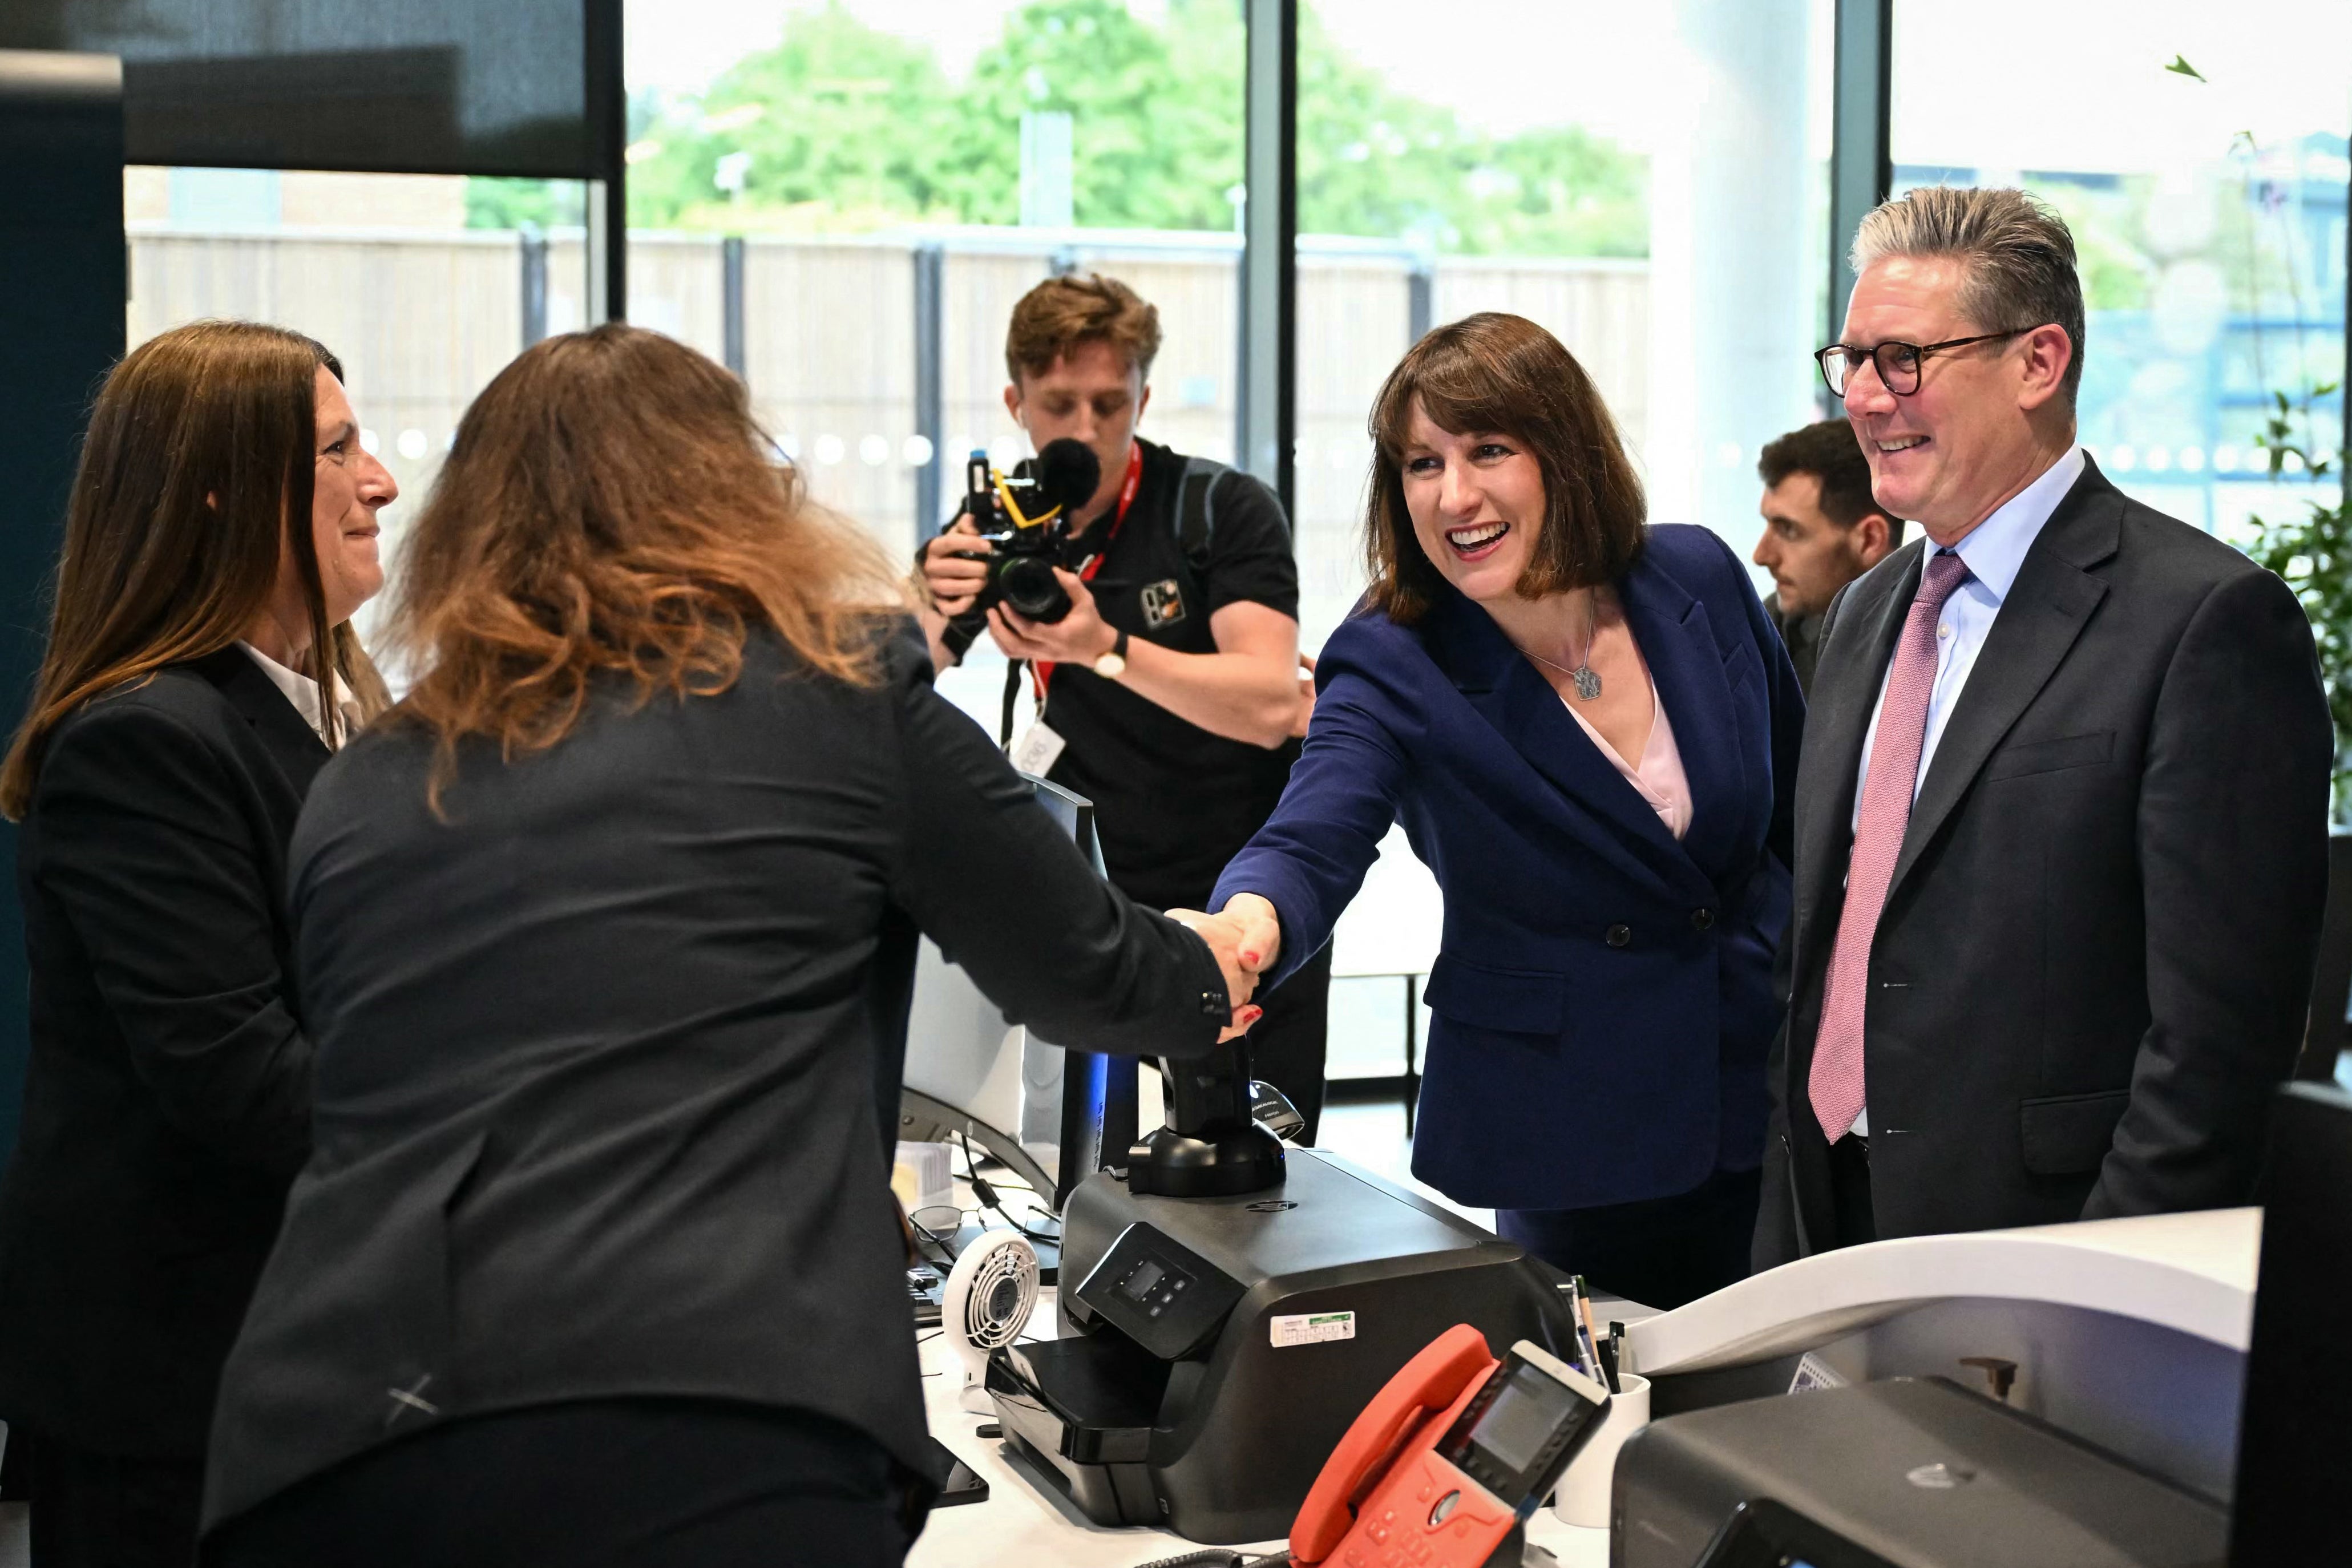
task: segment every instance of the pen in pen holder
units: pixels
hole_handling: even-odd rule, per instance
[[[1580,1370],[1599,1381],[1607,1382],[1595,1339],[1591,1331],[1591,1316],[1585,1299],[1582,1276],[1572,1276],[1557,1287],[1565,1300],[1565,1310],[1569,1321],[1571,1357]]]

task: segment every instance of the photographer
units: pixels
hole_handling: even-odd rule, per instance
[[[1099,467],[1090,495],[1070,500],[1067,539],[1053,574],[1071,603],[1058,620],[1032,619],[997,599],[992,585],[997,553],[967,510],[921,552],[921,582],[933,605],[922,616],[938,668],[950,667],[983,629],[1012,660],[1026,662],[1040,713],[1013,751],[1016,763],[1093,800],[1109,879],[1150,908],[1199,907],[1224,864],[1265,822],[1286,785],[1309,703],[1299,678],[1297,574],[1288,524],[1275,496],[1255,478],[1139,438],[1135,429],[1150,401],[1149,371],[1161,342],[1157,310],[1113,279],[1066,277],[1043,281],[1016,305],[1008,331],[1006,407],[1041,454],[1058,440],[1083,443]],[[1328,949],[1262,1001],[1265,1016],[1249,1036],[1254,1074],[1285,1091],[1305,1117],[1310,1142],[1320,1114],[1329,955]]]

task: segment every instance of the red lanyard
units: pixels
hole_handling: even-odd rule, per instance
[[[1081,563],[1077,574],[1084,583],[1093,580],[1123,523],[1139,486],[1142,460],[1139,442],[1131,442],[1127,471],[1117,502],[1112,523],[1100,549]],[[1046,698],[1050,679],[1055,666],[1053,661],[1034,661],[1031,669],[1036,701],[1042,709]]]

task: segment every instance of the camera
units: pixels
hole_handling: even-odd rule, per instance
[[[959,619],[981,619],[991,606],[1000,603],[1029,621],[1050,624],[1065,618],[1073,604],[1053,573],[1056,566],[1066,567],[1071,515],[1091,498],[1100,480],[1100,463],[1090,447],[1073,438],[1050,441],[1024,473],[1004,476],[991,467],[984,450],[975,450],[968,460],[966,511],[981,536],[990,542],[993,553],[966,557],[987,563],[986,582],[971,605]]]

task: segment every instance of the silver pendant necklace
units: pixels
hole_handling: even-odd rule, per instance
[[[1601,695],[1602,684],[1601,677],[1590,668],[1589,659],[1597,629],[1597,613],[1591,595],[1591,590],[1588,590],[1588,626],[1584,650],[1573,668],[1553,662],[1529,651],[1527,656],[1538,663],[1570,677],[1577,698],[1589,702],[1597,700]]]

